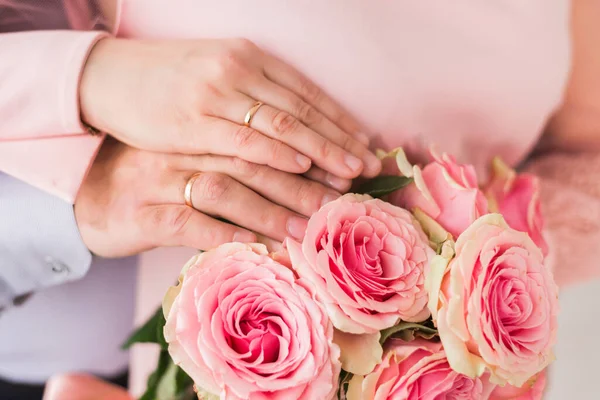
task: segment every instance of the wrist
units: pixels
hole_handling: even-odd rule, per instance
[[[104,122],[109,119],[105,116],[109,111],[106,105],[110,104],[110,84],[109,80],[114,72],[111,69],[111,64],[116,63],[117,51],[120,40],[110,37],[106,37],[101,39],[93,46],[83,67],[81,77],[79,88],[79,96],[81,119],[91,133],[96,133],[99,131],[108,131],[109,126]]]

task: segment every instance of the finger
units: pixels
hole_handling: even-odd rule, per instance
[[[305,121],[315,117],[313,122],[329,129],[329,133],[325,135],[314,130],[304,124],[291,113],[279,116],[280,119],[290,119],[279,121],[271,110],[279,109],[265,104],[256,111],[251,121],[252,127],[271,138],[278,140],[303,153],[317,162],[317,152],[332,148],[332,152],[337,153],[343,160],[355,158],[351,154],[358,155],[368,168],[367,176],[376,175],[380,172],[381,162],[360,143],[343,132],[314,109],[310,107],[321,118],[310,115],[304,115]],[[230,96],[231,102],[216,105],[216,110],[225,118],[242,126],[245,122],[245,117],[248,111],[256,104],[256,100],[242,93]],[[285,91],[282,95],[272,94],[257,99],[263,101],[272,100],[288,111],[296,106],[290,104],[296,100],[288,98],[296,96],[265,79],[269,87],[261,86],[259,93],[263,93],[274,90]],[[322,165],[335,165],[339,167],[333,160],[320,160]],[[356,175],[357,161],[353,160],[352,169],[349,173]],[[265,121],[265,114],[271,112],[271,121]],[[302,114],[303,110],[297,109],[296,114]],[[294,97],[301,103],[306,104],[298,98]],[[262,111],[266,108],[270,111]],[[312,149],[311,144],[306,142],[312,142]],[[291,124],[296,126],[287,126]],[[285,133],[290,130],[294,131]]]
[[[306,219],[295,213],[283,207],[277,205],[267,200],[252,190],[225,174],[212,172],[201,172],[192,187],[192,203],[194,208],[208,215],[223,218],[237,225],[274,239],[282,241],[286,236],[290,235],[297,239],[303,238],[307,223]],[[190,172],[180,174],[189,178]]]
[[[311,160],[299,151],[280,141],[266,136],[254,129],[219,118],[209,117],[206,122],[206,129],[210,136],[204,138],[206,142],[203,148],[205,153],[239,157],[247,161],[270,166],[283,171],[294,173],[304,173],[311,167]]]
[[[345,193],[350,189],[352,182],[351,180],[340,178],[315,166],[313,166],[310,170],[303,174],[305,177],[313,181],[318,182],[334,189],[341,193]]]
[[[270,201],[302,215],[309,217],[325,204],[341,196],[339,192],[330,189],[319,183],[301,176],[280,171],[266,166],[255,164],[236,158],[217,156],[191,156],[183,158],[174,156],[173,167],[188,170],[197,170],[207,172],[221,173],[229,176]]]
[[[257,241],[256,235],[242,228],[216,220],[185,205],[169,204],[151,205],[144,208],[140,217],[145,235],[151,235],[152,246],[183,246],[195,248],[202,250],[207,250],[229,242],[238,242],[249,243]]]
[[[310,104],[322,113],[331,121],[344,131],[348,133],[367,146],[369,142],[368,136],[360,128],[358,121],[345,111],[332,99],[328,96],[316,85],[289,65],[274,57],[267,55],[264,67],[265,76],[270,80],[282,86],[295,93],[306,102]]]
[[[370,152],[367,146],[351,136],[335,124],[325,115],[314,106],[305,101],[292,92],[281,86],[272,82],[265,78],[257,84],[251,85],[247,88],[248,95],[257,100],[270,105],[277,109],[287,112],[301,122],[308,128],[331,141],[363,161],[364,165],[363,175],[370,177],[378,175],[381,170],[381,162],[374,154]]]
[[[257,242],[260,243],[264,244],[267,248],[269,252],[277,252],[282,250],[283,249],[283,245],[281,241],[278,241],[268,237],[261,235],[257,235]]]
[[[343,149],[339,146],[308,128],[297,119],[290,114],[265,104],[258,109],[251,123],[253,128],[272,138],[280,141],[299,151],[310,158],[315,164],[325,170],[343,178],[351,179],[359,176],[363,169],[363,163],[360,159]]]

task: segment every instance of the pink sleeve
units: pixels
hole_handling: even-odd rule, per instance
[[[566,154],[562,153],[545,155],[535,159],[529,163],[527,170],[540,176],[542,184],[542,203],[549,243],[551,248],[550,260],[557,282],[562,286],[600,276],[600,154]]]
[[[103,139],[103,135],[92,136],[82,124],[80,119],[78,90],[81,71],[91,47],[106,34],[101,32],[55,31],[32,31],[0,34],[0,170],[39,188],[72,202]]]

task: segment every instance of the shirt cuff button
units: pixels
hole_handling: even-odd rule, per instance
[[[69,272],[69,268],[67,265],[60,261],[50,256],[46,256],[45,259],[46,264],[50,266],[53,272],[58,273],[67,273]]]

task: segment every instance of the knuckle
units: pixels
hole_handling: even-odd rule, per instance
[[[231,185],[231,180],[227,176],[220,173],[214,173],[204,173],[196,180],[199,187],[198,193],[199,191],[200,196],[203,201],[212,203],[217,202],[227,193]]]
[[[322,114],[319,111],[309,104],[302,101],[300,101],[296,108],[298,117],[299,119],[309,126],[318,124],[322,122],[323,118]]]
[[[321,198],[323,194],[321,192],[316,186],[307,180],[303,180],[301,183],[296,186],[296,198],[302,210],[315,210],[320,207],[320,203],[319,198]]]
[[[274,114],[272,121],[272,125],[275,135],[280,136],[285,136],[290,134],[298,129],[300,122],[290,114],[283,111],[279,111]]]
[[[200,116],[207,113],[210,114],[215,112],[216,110],[215,106],[218,101],[215,101],[224,97],[222,90],[213,82],[204,80],[200,80],[194,85],[193,94],[189,95],[190,100],[189,104],[192,106],[188,108],[194,111],[188,112],[188,114]]]
[[[162,207],[155,210],[152,217],[153,219],[153,225],[157,228],[157,232],[163,232],[167,238],[180,236],[184,234],[194,210],[189,207]]]
[[[259,222],[261,227],[261,231],[268,234],[270,237],[274,233],[279,231],[279,226],[282,226],[277,220],[283,220],[283,216],[279,213],[274,210],[267,209],[260,213],[259,218]]]
[[[331,113],[330,118],[331,121],[338,126],[342,127],[346,127],[354,125],[351,119],[346,114],[346,113],[336,107]]]
[[[203,229],[201,232],[201,240],[206,248],[212,248],[220,245],[227,242],[223,240],[224,235],[222,231],[224,230],[219,228],[217,229]]]
[[[257,138],[258,133],[251,128],[244,126],[240,126],[236,131],[234,135],[234,144],[236,148],[241,149],[245,149],[252,146],[252,144]]]
[[[246,38],[235,38],[231,39],[231,44],[232,48],[243,51],[252,51],[256,49],[257,47],[252,41]]]
[[[318,86],[317,86],[308,79],[303,76],[300,80],[300,92],[303,98],[312,103],[317,103],[321,99],[322,93]]]
[[[238,77],[242,74],[246,72],[247,69],[243,57],[234,49],[227,49],[218,55],[216,61],[216,70],[218,78],[226,79],[230,79]]]
[[[353,138],[349,135],[347,134],[343,134],[341,138],[341,144],[340,142],[341,147],[347,150],[349,150],[353,147],[354,143],[354,142]]]
[[[323,139],[317,150],[317,152],[318,156],[322,159],[328,159],[331,155],[333,151],[333,146],[331,142],[327,140]]]
[[[233,164],[234,168],[238,173],[247,178],[252,178],[257,175],[258,171],[259,171],[260,167],[259,165],[236,157],[233,160]]]
[[[171,217],[169,221],[169,225],[174,236],[178,236],[184,233],[191,217],[193,213],[193,209],[189,207],[179,207],[173,209]]]
[[[270,154],[272,160],[281,160],[286,157],[287,152],[286,154],[287,145],[280,141],[273,141],[271,147],[269,154]]]

